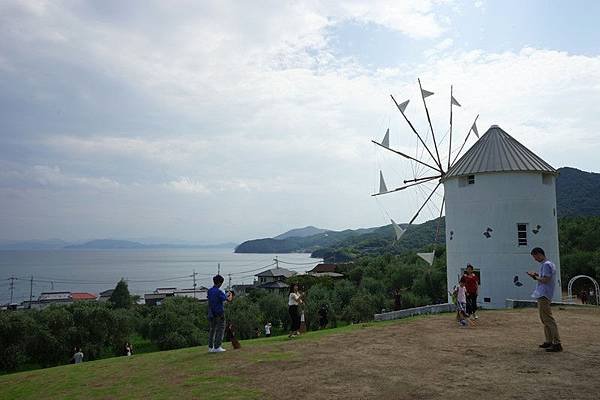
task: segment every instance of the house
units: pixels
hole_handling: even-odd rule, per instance
[[[255,287],[259,289],[263,289],[268,290],[273,292],[284,293],[288,291],[289,285],[284,281],[290,277],[296,275],[296,272],[283,268],[274,268],[260,273],[255,275],[257,277],[257,281]]]
[[[144,294],[144,300],[145,304],[150,305],[159,305],[165,300],[167,296],[165,294],[151,293],[148,293]]]
[[[306,273],[311,276],[320,277],[326,277],[339,278],[344,276],[343,274],[336,272],[337,264],[325,263],[321,263],[317,265],[311,270]]]
[[[51,305],[61,304],[64,305],[70,304],[74,301],[71,296],[71,292],[65,291],[57,291],[55,292],[43,292],[39,295],[37,300],[31,301],[24,301],[22,304],[24,308],[43,309]]]
[[[94,294],[83,292],[71,292],[71,297],[74,302],[83,301],[95,301],[98,297]]]
[[[166,288],[158,288],[152,293],[148,293],[144,294],[144,300],[145,304],[152,305],[160,305],[166,298],[171,297],[186,297],[195,298],[198,300],[203,302],[208,300],[207,295],[208,290],[206,287],[202,287],[194,289],[179,289],[172,287]]]
[[[194,298],[202,302],[208,301],[207,292],[208,294],[208,289],[205,287],[201,287],[196,289],[190,288],[192,289],[183,289],[177,290],[173,292],[175,297],[187,297]]]
[[[254,284],[236,284],[238,285],[233,285],[231,289],[235,294],[237,296],[243,296],[250,292],[252,289],[256,287]]]
[[[102,292],[101,291],[97,300],[100,302],[105,302],[109,300],[112,295],[112,294],[114,291],[114,289],[110,289]]]
[[[154,293],[159,294],[172,295],[170,296],[174,295],[174,292],[178,289],[174,287],[166,287],[164,288],[157,288],[154,292]]]

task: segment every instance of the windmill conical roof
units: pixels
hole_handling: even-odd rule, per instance
[[[445,175],[443,179],[479,173],[496,172],[541,172],[557,174],[557,171],[550,165],[503,130],[498,125],[492,125],[486,132],[459,160],[455,162]]]

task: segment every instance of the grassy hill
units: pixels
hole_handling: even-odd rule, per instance
[[[600,216],[600,174],[582,171],[574,168],[565,167],[559,169],[559,175],[556,182],[557,203],[558,217],[571,216]]]
[[[0,398],[4,400],[51,399],[264,399],[360,399],[371,398],[448,400],[470,398],[515,399],[595,399],[600,389],[596,371],[600,364],[600,339],[596,333],[600,328],[600,310],[593,307],[579,308],[566,307],[554,309],[565,348],[564,353],[548,354],[536,347],[544,335],[535,309],[500,311],[483,311],[477,324],[465,329],[458,327],[452,314],[447,314],[380,323],[358,324],[336,329],[313,332],[292,340],[279,337],[242,341],[242,349],[219,354],[209,354],[201,347],[116,358],[0,376]]]

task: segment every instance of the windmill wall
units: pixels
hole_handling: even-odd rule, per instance
[[[555,175],[550,173],[509,171],[479,173],[467,176],[451,177],[444,181],[446,204],[447,277],[449,291],[457,282],[468,262],[480,271],[481,284],[478,299],[479,305],[486,308],[505,308],[505,299],[530,299],[535,283],[525,272],[532,270],[537,271],[539,266],[530,255],[531,248],[540,247],[545,250],[547,258],[556,263],[558,280],[553,300],[560,300],[560,267],[556,210]],[[523,286],[516,285],[514,281],[516,276]],[[521,228],[521,244],[519,244],[519,228]]]

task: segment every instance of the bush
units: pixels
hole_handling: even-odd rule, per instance
[[[173,297],[165,300],[160,306],[153,308],[147,318],[147,337],[162,350],[202,345],[207,343],[208,320],[207,319],[207,305],[199,302],[195,299],[182,297]]]
[[[225,313],[225,318],[227,323],[232,323],[233,325],[238,339],[256,338],[257,329],[262,331],[263,322],[265,319],[257,303],[252,302],[251,298],[247,297],[238,297],[240,298],[235,298],[233,302],[226,306]]]

